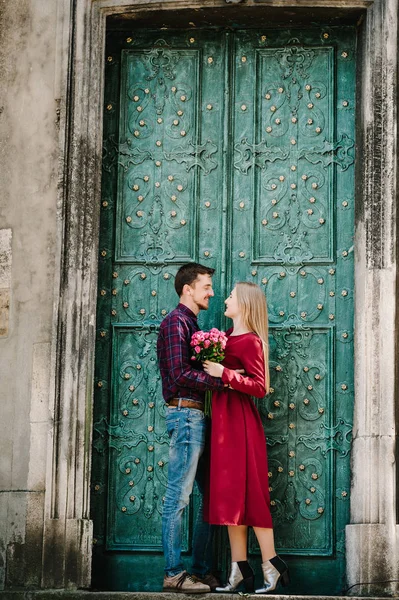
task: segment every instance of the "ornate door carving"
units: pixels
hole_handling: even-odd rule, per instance
[[[216,267],[215,287],[217,294],[202,321],[204,327],[222,323],[222,300],[237,279],[255,281],[265,289],[269,307],[272,381],[273,393],[258,403],[269,445],[269,479],[276,539],[281,552],[291,555],[297,593],[311,564],[315,574],[304,581],[304,592],[327,591],[325,579],[318,587],[320,573],[330,580],[329,593],[339,593],[344,577],[344,527],[348,519],[350,434],[353,397],[353,272],[354,146],[354,31],[350,28],[324,30],[217,33],[213,31],[112,33],[108,42],[105,93],[103,180],[97,331],[92,505],[96,536],[95,564],[102,565],[103,586],[116,589],[158,589],[162,578],[161,531],[162,500],[167,478],[168,443],[155,350],[158,323],[177,303],[172,280],[180,264],[194,259]],[[190,552],[192,515],[188,510],[184,525],[184,550]],[[249,546],[255,560],[258,550],[252,537]],[[150,553],[152,563],[151,576],[144,569]],[[219,547],[219,560],[226,558]]]

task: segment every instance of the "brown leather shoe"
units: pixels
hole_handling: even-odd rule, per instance
[[[209,586],[203,583],[195,577],[188,574],[186,570],[171,577],[165,576],[163,584],[163,591],[181,593],[206,593],[211,591]]]
[[[218,580],[216,576],[210,572],[205,575],[206,576],[200,577],[196,575],[192,575],[192,578],[200,582],[209,586],[211,590],[212,591],[213,591],[220,585],[220,581]]]

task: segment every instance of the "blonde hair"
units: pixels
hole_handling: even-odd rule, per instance
[[[262,290],[257,284],[250,282],[237,282],[236,287],[237,297],[238,303],[241,309],[243,325],[253,332],[258,335],[262,342],[265,366],[265,383],[266,393],[269,393],[270,387],[269,360],[268,325],[268,315],[266,298]]]

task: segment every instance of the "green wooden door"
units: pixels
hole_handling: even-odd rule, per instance
[[[265,291],[269,304],[272,393],[258,404],[269,446],[269,480],[277,546],[290,562],[293,578],[290,593],[340,593],[345,577],[344,532],[349,516],[349,459],[353,394],[353,276],[355,31],[351,28],[224,32],[219,30],[114,32],[109,35],[106,60],[103,175],[100,241],[93,454],[94,585],[108,589],[157,590],[162,584],[161,515],[167,477],[168,443],[155,349],[159,322],[177,303],[172,279],[180,265],[193,259],[216,268],[214,283],[216,294],[209,311],[200,318],[201,327],[228,326],[223,320],[223,299],[237,280],[256,281]],[[189,560],[196,495],[184,519],[183,546]],[[217,533],[214,556],[218,568],[225,569],[228,557],[223,530]],[[259,574],[260,557],[255,541],[250,537],[250,557]]]

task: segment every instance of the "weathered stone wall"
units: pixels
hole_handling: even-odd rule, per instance
[[[398,585],[389,581],[399,579],[399,550],[398,541],[395,449],[396,443],[395,398],[395,341],[397,249],[396,223],[398,199],[397,176],[397,150],[398,4],[397,0],[375,0],[362,25],[359,44],[357,161],[356,223],[355,248],[355,401],[352,458],[351,523],[346,529],[347,549],[347,575],[354,594],[397,593]],[[357,585],[361,582],[378,582],[386,582],[378,585]]]
[[[49,410],[50,352],[53,317],[58,161],[57,103],[55,99],[56,37],[57,2],[38,0],[0,1],[0,314],[0,590],[4,585],[21,584],[35,586],[40,584],[47,440],[52,418]],[[29,559],[24,569],[26,554]]]

